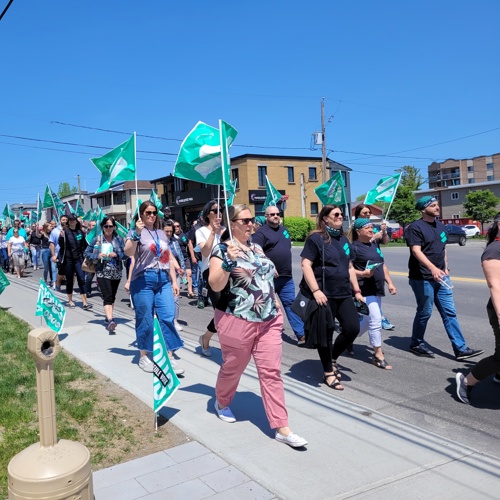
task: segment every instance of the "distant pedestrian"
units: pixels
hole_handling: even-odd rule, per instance
[[[490,375],[494,375],[493,381],[500,385],[500,327],[499,323],[500,315],[500,240],[499,236],[500,220],[500,213],[497,213],[492,225],[487,234],[487,245],[481,257],[481,261],[484,275],[490,291],[490,298],[487,304],[486,309],[489,321],[494,333],[495,345],[494,354],[479,361],[465,377],[462,373],[456,373],[456,392],[459,399],[465,404],[469,404],[472,390],[478,382],[483,380]]]
[[[287,229],[279,223],[280,218],[279,209],[275,206],[268,206],[265,211],[265,217],[266,223],[255,232],[252,237],[252,242],[257,244],[261,247],[268,258],[272,261],[275,266],[274,286],[282,304],[291,327],[297,339],[297,345],[305,345],[303,320],[290,309],[296,295],[295,290],[295,285],[292,273],[292,244],[290,236]]]
[[[8,254],[12,261],[12,265],[15,272],[18,278],[24,277],[25,261],[25,254],[28,250],[27,243],[24,237],[20,235],[20,231],[18,227],[14,227],[13,231],[12,236],[8,241]]]
[[[0,263],[3,271],[9,272],[9,263],[8,246],[7,233],[7,229],[4,225],[1,230],[0,235]]]
[[[44,270],[43,275],[44,282],[50,287],[52,286],[52,276],[51,257],[49,237],[50,237],[51,225],[46,222],[43,226],[41,233],[41,258],[43,265]]]
[[[29,235],[27,241],[29,248],[34,272],[40,267],[41,259],[41,234],[37,225],[33,224]]]
[[[418,356],[434,358],[434,353],[424,344],[424,337],[428,321],[431,317],[434,303],[440,313],[444,327],[451,342],[457,362],[482,354],[482,350],[472,349],[467,346],[461,330],[456,313],[448,267],[446,248],[447,237],[445,227],[437,218],[440,213],[440,207],[437,199],[431,196],[424,196],[417,201],[415,208],[422,212],[422,218],[411,223],[404,233],[407,245],[410,249],[409,266],[409,283],[415,295],[417,306],[416,314],[413,323],[410,351]]]

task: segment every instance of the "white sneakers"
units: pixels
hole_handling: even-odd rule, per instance
[[[177,362],[172,358],[170,358],[170,363],[176,375],[182,375],[185,373],[185,369],[177,365]]]
[[[288,436],[285,436],[276,431],[275,435],[275,439],[279,442],[286,444],[294,448],[303,447],[309,443],[303,438],[291,432]]]
[[[206,357],[211,357],[212,355],[210,347],[209,347],[205,349],[204,347],[203,340],[203,336],[202,334],[199,338],[199,343],[201,347],[202,355]]]
[[[148,373],[152,373],[154,364],[153,363],[147,355],[141,357],[138,364],[140,368],[144,371]]]
[[[175,327],[178,332],[183,331],[183,327],[176,321],[174,321],[174,325]]]
[[[216,399],[214,406],[217,416],[222,420],[229,423],[233,423],[236,422],[236,419],[230,408],[228,406],[224,408],[220,408],[218,403]]]

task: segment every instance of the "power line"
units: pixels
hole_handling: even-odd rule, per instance
[[[12,4],[13,2],[13,0],[9,0],[8,4],[6,6],[0,15],[0,22]]]

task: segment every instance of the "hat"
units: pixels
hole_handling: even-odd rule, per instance
[[[369,219],[365,218],[360,218],[356,219],[353,225],[354,229],[361,229],[368,225],[371,225],[372,223]]]
[[[416,210],[422,210],[424,209],[431,204],[437,201],[436,197],[430,196],[425,196],[423,197],[422,197],[417,201],[415,206]]]
[[[77,216],[74,214],[71,214],[67,215],[68,220],[77,220]]]

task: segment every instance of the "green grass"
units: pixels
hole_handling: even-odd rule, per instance
[[[98,468],[107,458],[108,452],[112,447],[114,457],[127,450],[135,443],[132,433],[132,423],[125,425],[117,414],[120,404],[108,397],[104,402],[100,401],[94,374],[86,367],[61,351],[54,361],[55,381],[57,435],[59,439],[68,439],[81,442],[91,450],[93,468]],[[39,431],[37,409],[36,372],[34,360],[27,351],[27,335],[30,330],[30,326],[0,309],[0,482],[0,498],[7,498],[7,466],[12,457],[30,445],[39,441]]]

